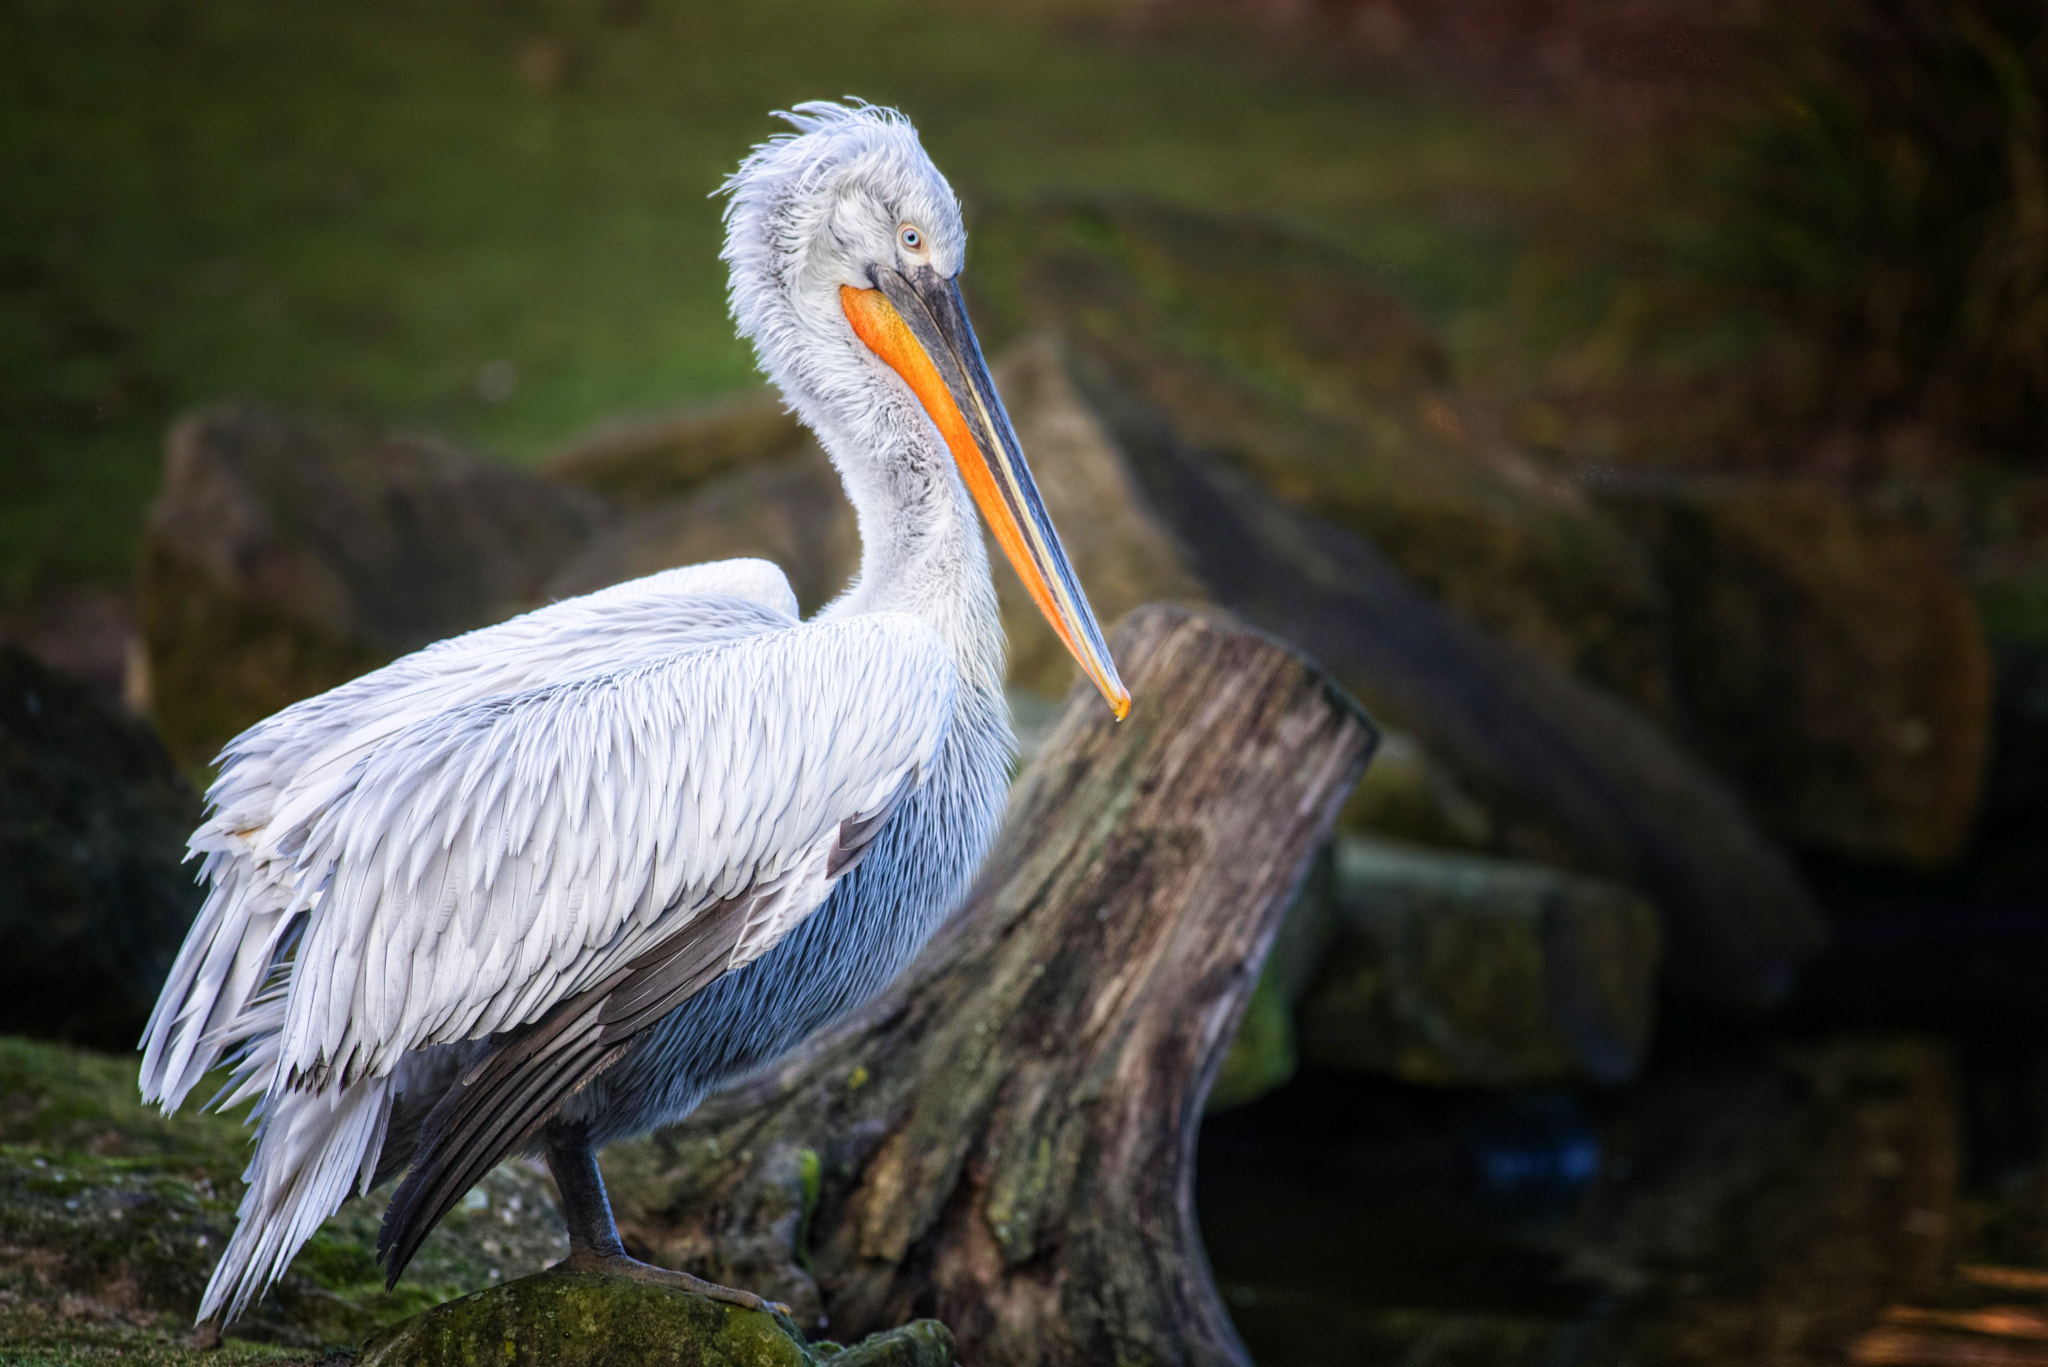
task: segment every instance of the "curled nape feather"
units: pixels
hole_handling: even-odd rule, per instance
[[[957,273],[964,259],[965,234],[959,201],[929,160],[910,121],[893,110],[861,102],[811,101],[779,113],[794,129],[759,143],[723,184],[729,310],[739,335],[753,342],[761,368],[819,436],[845,473],[845,455],[871,455],[874,434],[865,420],[877,401],[876,375],[840,311],[838,285],[872,286],[871,265],[894,260],[894,230],[899,218],[920,222],[932,243],[932,263],[947,275]]]

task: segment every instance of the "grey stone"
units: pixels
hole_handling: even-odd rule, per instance
[[[814,442],[805,441],[792,456],[710,477],[687,498],[646,507],[594,541],[550,578],[546,593],[553,598],[573,596],[673,567],[744,556],[770,559],[784,571],[804,611],[814,611],[844,589],[858,564],[859,540],[854,514],[826,457]]]
[[[1483,851],[1493,848],[1499,834],[1494,816],[1448,767],[1428,753],[1418,738],[1407,732],[1387,728],[1369,769],[1340,815],[1339,828],[1429,847]]]

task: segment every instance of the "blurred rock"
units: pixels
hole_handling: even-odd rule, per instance
[[[1196,603],[1211,597],[1186,563],[1186,555],[1143,498],[1113,438],[1073,384],[1060,342],[1041,335],[1008,352],[994,367],[994,377],[1040,487],[1045,505],[1100,621],[1111,624],[1143,603],[1162,601]],[[1010,651],[1010,685],[1057,698],[1078,675],[1073,662],[990,537],[987,541]]]
[[[1655,585],[1643,555],[1567,481],[1550,475],[1458,399],[1434,335],[1353,258],[1266,225],[1207,217],[1135,202],[1019,206],[983,214],[975,224],[975,266],[964,279],[984,341],[993,351],[1036,331],[1055,331],[1134,401],[1171,415],[1175,433],[1285,504],[1368,538],[1405,574],[1468,619],[1655,710],[1665,698]]]
[[[1570,1079],[1612,1085],[1631,1079],[1641,1067],[1651,1039],[1660,943],[1655,910],[1637,894],[1613,884],[1524,863],[1430,852],[1354,838],[1339,838],[1336,857],[1337,941],[1299,1010],[1300,1050],[1305,1061],[1323,1067],[1369,1071],[1434,1085],[1511,1086]]]
[[[132,1047],[201,898],[191,870],[182,866],[185,840],[200,818],[200,802],[146,723],[108,708],[77,681],[43,666],[23,650],[0,642],[0,936],[9,950],[0,960],[0,1030],[122,1049]]]
[[[769,464],[744,468],[708,480],[686,499],[646,508],[599,537],[548,581],[548,598],[573,596],[672,567],[742,556],[763,556],[783,568],[804,612],[815,611],[845,588],[858,565],[859,543],[856,519],[829,462],[815,442],[805,440],[794,455]]]
[[[1313,861],[1301,887],[1278,927],[1244,1018],[1217,1072],[1204,1106],[1209,1113],[1247,1104],[1293,1078],[1298,1062],[1294,1016],[1297,1005],[1318,972],[1336,934],[1334,852],[1326,845]]]
[[[1495,822],[1481,802],[1464,788],[1457,776],[1428,753],[1414,736],[1397,730],[1387,730],[1366,774],[1339,817],[1339,829],[1391,838],[1426,847],[1483,851],[1492,847],[1496,837]]]
[[[1666,920],[1669,971],[1695,992],[1749,1007],[1783,999],[1798,964],[1825,938],[1822,920],[1789,861],[1752,824],[1735,795],[1653,724],[1668,705],[1659,590],[1647,556],[1576,489],[1548,475],[1456,404],[1433,340],[1354,261],[1267,228],[1117,204],[997,212],[978,228],[975,314],[992,339],[1055,328],[1068,385],[1123,459],[1129,490],[1207,596],[1319,655],[1391,726],[1409,732],[1454,784],[1408,783],[1402,820],[1434,823],[1433,843],[1471,845],[1614,879],[1648,892]]]
[[[404,652],[539,604],[548,578],[608,520],[603,501],[585,491],[546,482],[439,442],[301,418],[254,406],[224,405],[193,414],[175,426],[168,440],[164,487],[152,512],[141,559],[139,617],[147,648],[153,712],[173,754],[184,764],[204,764],[232,735],[282,706],[332,686]]]
[[[769,465],[794,457],[815,441],[771,392],[737,396],[699,408],[652,417],[614,419],[570,441],[548,458],[539,471],[547,479],[588,489],[629,510],[642,510],[686,497],[722,475],[755,466]]]
[[[1977,812],[1990,731],[1993,666],[1975,605],[1929,543],[1908,525],[1872,515],[1825,489],[1793,486],[1716,486],[1658,481],[1608,485],[1604,502],[1649,548],[1668,604],[1675,712],[1688,743],[1736,783],[1766,825],[1798,844],[1853,858],[1926,866],[1948,861],[1964,847]]]
[[[1297,1065],[1297,1049],[1290,1005],[1274,982],[1263,976],[1248,1000],[1244,1016],[1205,1099],[1205,1112],[1215,1112],[1247,1104],[1293,1078]]]
[[[11,639],[45,664],[83,683],[95,697],[109,706],[121,706],[128,701],[128,687],[139,642],[135,632],[134,607],[130,594],[107,587],[72,585],[33,598],[9,619],[0,617],[0,639]]]
[[[1490,637],[1423,594],[1364,538],[1285,504],[1181,436],[1176,416],[1145,403],[1081,353],[1071,353],[1070,375],[1122,452],[1136,488],[1214,599],[1314,654],[1362,698],[1378,720],[1407,733],[1454,779],[1451,803],[1429,799],[1459,843],[1485,829],[1488,850],[1612,879],[1647,893],[1663,918],[1669,975],[1702,997],[1753,1008],[1783,1000],[1798,965],[1825,941],[1825,924],[1788,859],[1752,825],[1735,795],[1627,702],[1578,679],[1526,648]]]
[[[828,1344],[811,1347],[786,1317],[745,1309],[687,1292],[599,1274],[551,1271],[442,1305],[381,1333],[363,1345],[356,1367],[471,1367],[486,1360],[501,1367],[660,1367],[814,1367],[953,1367],[953,1339],[937,1321],[921,1320],[846,1348]]]
[[[766,557],[784,569],[805,613],[817,610],[845,587],[859,564],[857,523],[835,472],[815,439],[770,393],[739,397],[677,414],[615,421],[567,445],[542,466],[543,476],[602,495],[627,514],[623,522],[603,533],[550,577],[548,598],[570,597],[665,569],[738,556]]]

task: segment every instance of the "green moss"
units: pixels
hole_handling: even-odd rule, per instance
[[[232,1230],[249,1134],[234,1118],[190,1113],[167,1118],[139,1103],[134,1061],[0,1036],[0,1244],[16,1254],[0,1277],[0,1305],[38,1307],[45,1324],[35,1342],[55,1354],[141,1353],[145,1360],[183,1361],[191,1319],[212,1266]],[[468,1292],[539,1269],[567,1252],[546,1179],[514,1163],[491,1173],[429,1238],[398,1287],[387,1290],[373,1254],[385,1193],[351,1201],[308,1242],[284,1280],[235,1327],[245,1337],[309,1349],[355,1342],[384,1326]],[[12,1329],[0,1339],[13,1349]]]
[[[1255,987],[1238,1032],[1226,1054],[1206,1102],[1206,1110],[1213,1112],[1248,1103],[1292,1078],[1297,1064],[1291,1009],[1270,967]]]
[[[1037,1237],[1049,1196],[1054,1196],[1055,1156],[1053,1136],[1042,1134],[1027,1145],[1019,1145],[1020,1152],[1004,1151],[992,1172],[981,1214],[1008,1264],[1015,1267],[1031,1259],[1038,1251]]]
[[[2012,576],[2004,580],[1978,587],[1976,597],[1983,615],[1986,633],[1992,640],[2001,644],[2048,644],[2048,570],[2037,570],[2032,573]]]
[[[0,1307],[0,1361],[11,1367],[93,1367],[116,1363],[123,1367],[307,1367],[335,1362],[331,1354],[255,1343],[232,1337],[215,1346],[183,1333],[112,1323],[84,1322],[50,1314],[44,1307]]]
[[[137,1086],[137,1064],[132,1058],[113,1057],[58,1045],[0,1036],[0,1144],[34,1150],[52,1159],[90,1156],[98,1165],[121,1159],[147,1159],[163,1172],[194,1175],[218,1184],[232,1183],[245,1161],[248,1134],[236,1116],[203,1114],[193,1109],[168,1117],[141,1102]],[[217,1079],[209,1079],[194,1091],[197,1098],[209,1096]]]
[[[715,1301],[680,1290],[591,1273],[548,1272],[448,1303],[375,1336],[364,1344],[357,1367],[585,1367],[638,1367],[642,1364],[673,1364],[677,1367],[808,1367],[827,1356],[835,1367],[951,1367],[953,1342],[943,1328],[927,1321],[871,1338],[851,1348],[810,1348],[788,1319]]]
[[[121,1295],[152,1311],[196,1304],[211,1250],[220,1248],[231,1225],[232,1207],[207,1181],[167,1176],[146,1160],[100,1159],[84,1153],[50,1158],[34,1148],[0,1148],[0,1241],[14,1249],[44,1251],[38,1266],[41,1278],[55,1290],[90,1291],[117,1283],[127,1288]]]
[[[807,1272],[811,1270],[809,1248],[811,1224],[820,1199],[822,1186],[822,1164],[816,1149],[804,1148],[799,1154],[799,1163],[802,1200],[794,1245],[796,1261]]]

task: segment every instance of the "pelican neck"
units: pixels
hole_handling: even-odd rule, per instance
[[[1000,696],[1006,667],[1006,649],[998,605],[977,514],[950,456],[915,450],[864,462],[861,468],[878,476],[865,480],[850,476],[847,462],[834,458],[859,525],[862,550],[859,572],[845,594],[825,611],[826,616],[889,612],[905,612],[928,622],[947,644],[964,683],[974,691]]]

